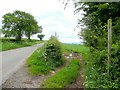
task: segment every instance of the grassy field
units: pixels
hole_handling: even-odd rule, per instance
[[[66,86],[70,85],[72,81],[73,82],[79,74],[79,70],[81,66],[79,60],[77,59],[73,59],[68,65],[59,71],[53,76],[49,78],[43,83],[42,82],[42,87],[47,88],[64,88]]]
[[[85,53],[89,52],[89,48],[84,45],[71,44],[62,44],[63,48],[63,50],[76,53],[85,54]]]
[[[0,51],[4,51],[17,48],[29,46],[41,43],[44,41],[35,40],[32,40],[30,41],[26,39],[23,39],[20,41],[19,42],[12,38],[0,38],[0,43],[1,41],[0,46]]]

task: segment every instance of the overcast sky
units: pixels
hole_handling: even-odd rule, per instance
[[[66,9],[64,11],[64,4],[61,3],[63,2],[59,2],[59,0],[3,0],[1,1],[0,10],[0,29],[1,27],[1,22],[2,18],[1,17],[5,14],[9,12],[14,12],[12,11],[19,10],[24,11],[33,15],[38,22],[38,24],[42,26],[43,28],[43,32],[41,33],[45,34],[44,40],[48,40],[50,36],[55,34],[55,31],[59,37],[59,40],[64,43],[79,42],[81,41],[78,36],[77,33],[78,35],[79,30],[75,30],[74,32],[74,28],[76,28],[77,22],[77,18],[74,14],[74,7],[72,3],[69,3]],[[37,39],[37,35],[33,35],[31,38]],[[60,0],[62,1],[64,1],[65,0]]]

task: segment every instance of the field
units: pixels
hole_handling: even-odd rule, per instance
[[[77,53],[84,54],[88,52],[89,52],[89,48],[84,45],[72,44],[62,44],[63,50],[66,51]]]
[[[19,42],[12,38],[0,38],[0,43],[1,41],[0,46],[0,51],[4,51],[17,48],[29,46],[41,43],[44,41],[35,40],[32,40],[30,41],[26,39],[23,39],[20,41]]]

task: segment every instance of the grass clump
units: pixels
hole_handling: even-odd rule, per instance
[[[57,39],[57,38],[52,36],[45,44],[45,45],[40,48],[37,49],[29,58],[27,62],[28,66],[30,66],[29,70],[32,75],[36,75],[47,74],[52,70],[55,70],[56,67],[58,67],[64,63],[65,59],[63,55],[62,56],[62,52],[61,48],[60,43]]]
[[[80,64],[79,60],[77,59],[73,59],[68,65],[61,70],[57,72],[54,76],[49,78],[43,83],[42,82],[42,87],[47,88],[62,88],[71,84],[71,82],[73,82],[79,74],[79,70],[81,65]]]
[[[67,51],[77,53],[84,54],[88,52],[89,52],[89,48],[84,45],[71,44],[62,44],[64,50]]]
[[[43,55],[44,57],[44,46],[43,46],[39,48],[28,58],[27,65],[29,66],[29,70],[31,75],[36,75],[34,76],[44,74],[48,74],[51,68],[52,67],[49,67],[44,59]]]
[[[24,39],[21,40],[23,41],[16,41],[15,39],[7,38],[0,38],[1,42],[0,44],[1,48],[0,46],[0,51],[3,51],[17,48],[29,46],[37,44],[42,43],[42,41],[33,40],[29,41]]]

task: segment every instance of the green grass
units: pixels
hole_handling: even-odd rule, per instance
[[[52,66],[54,63],[50,61],[45,61],[44,55],[45,53],[44,54],[45,49],[44,51],[44,46],[43,46],[39,48],[28,58],[27,63],[28,67],[29,65],[29,70],[31,75],[35,76],[43,74],[47,74],[50,73],[51,70],[55,70],[56,67]],[[64,56],[62,59],[65,61],[65,60]]]
[[[71,52],[77,53],[84,54],[88,52],[89,52],[89,48],[84,45],[71,44],[62,44],[64,50]]]
[[[20,41],[19,42],[12,38],[0,38],[1,41],[0,46],[0,51],[4,51],[17,48],[29,46],[41,43],[44,41],[32,40],[30,41],[26,39],[23,39]]]
[[[66,59],[62,54],[61,47],[59,41],[55,38],[57,37],[53,38],[55,37],[51,37],[44,45],[44,46],[41,47],[36,50],[29,58],[27,62],[27,64],[29,67],[30,74],[37,76],[37,75],[46,74],[50,73],[51,70],[55,70],[56,68],[60,66],[64,63]]]
[[[44,55],[44,49],[43,51],[44,47],[43,46],[39,48],[28,58],[27,63],[27,64],[29,67],[30,74],[34,76],[44,74],[48,74],[51,69],[51,67],[48,67],[45,61],[44,62],[44,58],[42,58],[43,53]]]
[[[66,86],[70,85],[72,81],[73,83],[74,81],[78,76],[79,74],[80,65],[81,67],[79,60],[77,59],[73,59],[68,65],[61,70],[59,71],[53,76],[49,78],[43,83],[42,82],[42,87],[45,88],[64,88]]]

